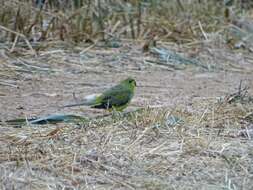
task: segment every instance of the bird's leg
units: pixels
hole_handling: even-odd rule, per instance
[[[110,106],[109,102],[110,103],[108,99],[106,107],[107,111],[110,107],[109,104]]]
[[[113,106],[112,107],[112,115],[114,119],[119,119],[123,117],[123,114],[119,111]]]

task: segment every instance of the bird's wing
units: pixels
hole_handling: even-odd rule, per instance
[[[103,108],[105,109],[114,107],[118,107],[124,105],[128,103],[132,97],[133,96],[131,90],[128,89],[121,86],[116,86],[104,92],[100,97],[100,103],[94,106],[96,108]]]

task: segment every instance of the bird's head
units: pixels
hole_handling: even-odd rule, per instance
[[[131,88],[132,89],[133,89],[137,86],[136,81],[132,78],[130,77],[126,79],[121,82],[121,84],[123,84]]]

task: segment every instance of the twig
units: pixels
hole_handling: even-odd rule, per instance
[[[200,21],[199,20],[198,24],[203,35],[206,41],[207,39],[208,41],[208,38],[204,30]]]
[[[1,25],[0,24],[0,29],[1,29],[14,34],[23,38],[29,48],[35,56],[37,55],[36,51],[33,49],[29,41],[28,40],[25,35],[12,30]],[[16,38],[15,39],[16,41]]]
[[[88,51],[95,46],[96,46],[97,42],[98,41],[94,42],[95,43],[91,45],[83,50],[79,53],[80,55]]]
[[[18,37],[20,36],[16,35],[15,38],[15,39],[10,50],[10,52],[13,52],[15,47],[18,40]]]
[[[9,83],[10,82],[0,81],[0,85],[8,86],[16,88],[19,86]]]

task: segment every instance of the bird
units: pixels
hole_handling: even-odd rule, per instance
[[[84,106],[90,106],[91,108],[104,109],[111,111],[114,110],[118,111],[122,111],[127,107],[134,95],[135,89],[137,85],[135,79],[131,78],[133,77],[129,77],[126,79],[121,81],[119,84],[112,87],[100,94],[94,94],[86,96],[82,102],[63,106],[64,107],[70,107],[86,105]]]

